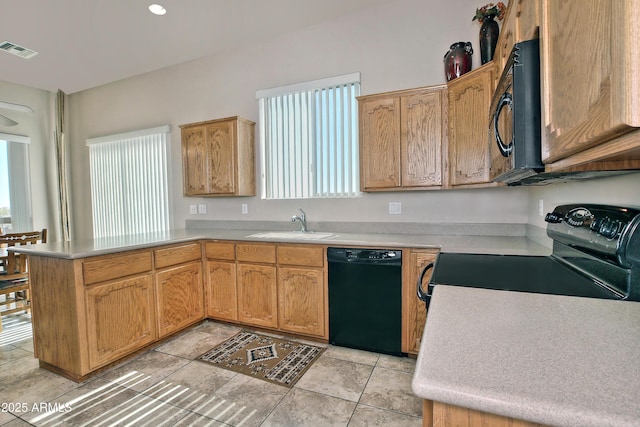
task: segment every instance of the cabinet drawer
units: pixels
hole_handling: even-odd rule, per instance
[[[84,283],[87,285],[145,272],[152,270],[152,259],[150,250],[142,252],[127,252],[122,254],[93,258],[88,260],[83,263],[83,271]]]
[[[235,260],[235,247],[234,243],[222,242],[206,242],[205,247],[206,257],[212,259],[231,260]]]
[[[243,261],[265,263],[275,263],[276,259],[276,250],[275,245],[267,244],[236,244],[236,256],[238,261]]]
[[[324,257],[323,248],[318,246],[300,246],[297,245],[293,246],[278,246],[277,259],[278,264],[294,265],[303,266],[322,267],[324,264]]]
[[[161,268],[201,259],[201,248],[199,243],[193,243],[179,246],[173,246],[155,250],[155,268]]]

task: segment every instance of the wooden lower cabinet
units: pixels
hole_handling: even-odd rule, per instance
[[[156,272],[156,287],[159,337],[161,338],[179,330],[204,318],[204,305],[202,271],[201,262],[192,262],[187,264],[181,265]]]
[[[417,297],[417,281],[425,267],[430,265],[434,265],[439,251],[435,249],[416,250],[405,250],[403,254],[404,263],[403,268],[403,328],[402,351],[414,355],[419,352],[422,336],[426,320],[426,308],[425,303]],[[432,267],[426,273],[422,279],[422,288],[426,291],[432,272]]]
[[[277,311],[276,265],[263,265],[238,263],[237,268],[238,317],[238,321],[248,324],[262,327],[273,328],[277,328],[278,324]]]
[[[423,427],[448,427],[452,426],[461,427],[487,426],[496,427],[545,427],[544,425],[503,416],[484,412],[447,404],[435,401],[424,400],[423,405]]]
[[[217,319],[223,320],[234,321],[238,321],[238,303],[236,281],[236,263],[227,261],[208,260],[206,264],[207,307],[207,316]]]
[[[325,337],[325,291],[324,272],[322,268],[289,267],[278,267],[278,325],[281,330],[308,335]]]
[[[152,342],[157,339],[153,277],[152,273],[94,286],[86,290],[87,342],[89,361],[89,368],[94,369],[107,364]]]
[[[163,246],[150,250],[137,250],[87,258],[69,259],[29,255],[33,318],[34,352],[41,366],[79,381],[98,370],[189,326],[206,317],[313,337],[324,340],[328,338],[328,300],[326,247],[312,244],[251,244],[244,242],[206,242]],[[405,249],[403,271],[403,352],[417,353],[424,323],[424,304],[415,297],[415,282],[422,267],[436,258],[437,250]]]

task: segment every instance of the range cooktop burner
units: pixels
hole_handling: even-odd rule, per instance
[[[553,253],[550,257],[530,256],[442,253],[438,255],[427,292],[423,288],[422,279],[430,266],[426,266],[417,283],[418,297],[428,302],[434,287],[440,284],[559,295],[640,301],[640,208],[623,207],[589,204],[560,205],[546,216],[547,234],[553,241]]]

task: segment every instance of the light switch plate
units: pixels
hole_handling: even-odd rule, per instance
[[[193,204],[191,205],[190,206],[190,214],[196,214],[198,213],[198,209],[197,205]]]
[[[389,202],[389,214],[392,214],[397,215],[401,214],[402,209],[402,205],[401,202]]]
[[[207,208],[206,204],[199,204],[198,207],[198,213],[201,214],[206,214],[207,212]]]

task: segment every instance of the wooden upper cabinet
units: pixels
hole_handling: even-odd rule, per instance
[[[359,98],[361,175],[361,191],[369,191],[379,189],[398,188],[400,183],[400,100],[397,96],[380,99],[367,99]]]
[[[495,63],[492,61],[482,66],[453,80],[448,83],[449,107],[449,133],[448,137],[449,149],[450,186],[455,186],[477,184],[485,184],[490,182],[489,170],[490,158],[487,134],[488,130],[489,110],[494,88]]]
[[[640,8],[636,0],[565,0],[561,1],[541,0],[541,56],[543,99],[543,126],[542,157],[549,171],[603,160],[638,161],[640,157],[640,139],[636,128],[640,127],[640,57],[637,52],[640,47]]]
[[[497,67],[497,78],[499,78],[512,50],[513,46],[516,42],[538,38],[538,34],[540,22],[539,14],[540,4],[540,0],[510,0],[506,14],[501,26],[499,39],[494,56],[494,61]]]
[[[436,91],[431,90],[401,97],[401,153],[402,187],[417,187],[440,186],[442,182],[442,163],[443,141],[445,137],[443,121],[447,111],[442,109],[446,104],[446,92],[443,88]]]
[[[443,149],[446,145],[446,86],[437,86],[372,95],[359,97],[360,125],[361,185],[362,191],[375,191],[428,189],[442,186],[443,166],[442,155]]]
[[[188,196],[196,195],[201,196],[255,196],[254,141],[255,137],[255,123],[238,117],[232,117],[218,120],[181,125],[183,168],[184,194]]]

